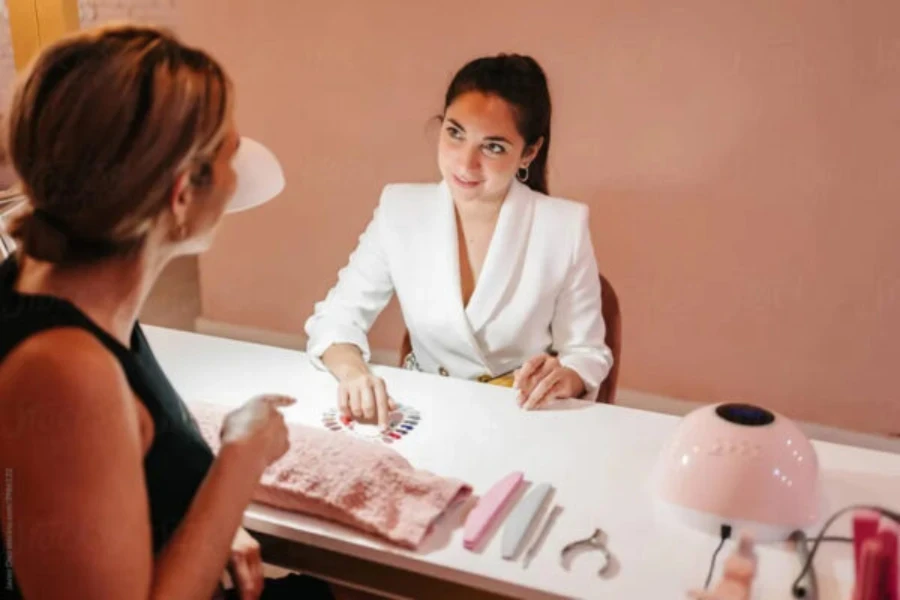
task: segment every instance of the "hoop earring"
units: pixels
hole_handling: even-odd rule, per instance
[[[516,177],[519,181],[523,183],[527,182],[530,174],[529,171],[529,166],[520,167],[517,172]]]

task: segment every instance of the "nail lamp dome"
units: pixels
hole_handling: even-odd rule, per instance
[[[663,510],[685,524],[718,535],[722,524],[731,525],[734,532],[741,530],[751,533],[759,542],[772,542],[787,539],[793,531],[807,529],[817,522],[820,514],[819,473],[818,459],[811,443],[796,425],[784,416],[757,406],[745,404],[718,404],[699,408],[684,417],[658,459],[656,470],[657,499]]]

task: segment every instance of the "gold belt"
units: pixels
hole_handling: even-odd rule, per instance
[[[515,369],[506,373],[493,377],[488,374],[479,375],[475,380],[479,382],[505,387],[512,387],[515,379]],[[449,376],[448,370],[441,365],[438,369],[438,374],[445,377]],[[410,362],[411,353],[407,358],[405,364],[414,364]],[[415,366],[416,370],[418,367],[416,364]],[[406,368],[411,368],[407,366]]]
[[[510,373],[503,374],[496,377],[492,377],[489,375],[482,375],[477,378],[477,381],[488,384],[506,387],[512,387],[514,382],[514,372],[508,372]]]

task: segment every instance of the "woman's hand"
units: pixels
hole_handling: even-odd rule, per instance
[[[338,393],[338,404],[342,417],[360,421],[377,422],[382,429],[387,428],[390,412],[396,409],[396,405],[388,395],[384,381],[370,372],[368,364],[363,360],[361,350],[356,346],[345,342],[331,345],[323,354],[322,361],[339,382]]]
[[[264,583],[260,545],[242,526],[237,532],[232,544],[227,567],[233,583],[234,587],[238,592],[240,600],[258,600],[262,595]]]
[[[576,372],[568,367],[564,367],[556,357],[544,353],[527,360],[520,369],[515,372],[513,387],[518,390],[517,398],[520,406],[527,410],[537,408],[551,400],[567,398],[576,398],[581,396],[585,390],[584,382]]]
[[[225,417],[220,436],[223,448],[228,445],[243,448],[259,459],[263,469],[287,452],[289,446],[287,425],[277,407],[288,406],[295,402],[294,398],[278,395],[261,395],[253,398],[239,408],[231,412]]]
[[[360,421],[377,422],[381,428],[386,428],[389,420],[389,414],[396,409],[396,404],[388,395],[384,380],[366,370],[365,372],[360,372],[340,378],[338,390],[338,405],[342,416]]]

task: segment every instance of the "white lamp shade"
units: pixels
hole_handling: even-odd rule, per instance
[[[272,152],[262,144],[250,138],[242,137],[239,147],[233,159],[233,167],[237,175],[237,184],[235,193],[226,209],[226,213],[234,213],[258,206],[274,198],[284,189],[285,180],[282,168],[278,160]]]

